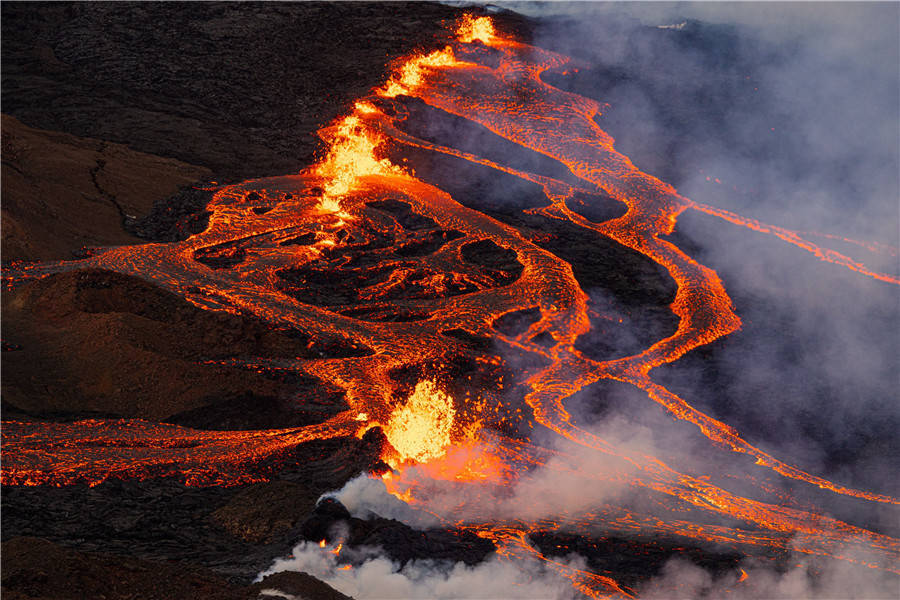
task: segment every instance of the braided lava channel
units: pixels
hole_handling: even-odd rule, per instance
[[[351,408],[318,425],[281,430],[212,432],[135,420],[95,420],[70,423],[4,422],[2,475],[4,485],[94,485],[110,478],[180,477],[188,485],[234,485],[267,478],[260,465],[307,441],[362,434],[379,426],[387,437],[383,458],[392,470],[376,475],[396,497],[452,526],[468,528],[493,541],[504,558],[539,558],[590,597],[631,597],[635,593],[608,574],[585,571],[543,555],[529,539],[529,533],[558,529],[587,535],[599,529],[626,535],[666,536],[751,552],[786,549],[900,574],[900,541],[830,517],[772,493],[758,472],[733,474],[756,491],[740,494],[653,456],[599,437],[574,419],[565,405],[581,390],[603,379],[629,384],[707,437],[713,452],[748,455],[760,472],[801,482],[824,494],[836,494],[895,510],[898,499],[833,483],[761,451],[728,425],[710,417],[652,379],[651,371],[742,327],[719,275],[661,237],[671,233],[681,212],[697,210],[787,241],[824,260],[890,284],[900,284],[896,274],[874,272],[859,262],[809,241],[816,236],[767,225],[681,197],[673,187],[639,170],[597,125],[598,102],[547,85],[540,74],[566,64],[569,58],[498,35],[489,19],[468,17],[459,25],[456,39],[441,51],[407,57],[383,86],[357,102],[351,113],[319,132],[328,147],[324,159],[301,174],[253,180],[215,189],[206,230],[183,241],[101,249],[85,260],[28,266],[5,273],[8,286],[67,270],[97,267],[143,278],[180,295],[202,309],[253,314],[277,326],[350,341],[368,352],[343,358],[231,361],[235,367],[289,369],[341,386]],[[530,211],[600,234],[660,264],[678,286],[671,310],[679,321],[675,332],[635,354],[605,361],[591,359],[576,348],[576,340],[592,328],[587,296],[567,263],[516,228],[457,202],[447,193],[387,158],[387,149],[408,147],[446,154],[542,187],[547,203]],[[499,490],[520,484],[541,468],[568,471],[587,482],[603,482],[663,498],[669,510],[711,515],[716,524],[657,516],[602,502],[588,511],[540,515],[498,515],[493,507]],[[559,162],[572,176],[559,178],[519,170],[484,157],[416,137],[402,128],[403,104],[413,99],[477,125],[510,142]],[[507,379],[503,386],[524,388],[520,405],[503,405],[506,395],[473,386],[465,396],[445,385],[449,368],[465,355],[472,368]],[[567,201],[584,194],[605,194],[625,206],[623,215],[597,223],[573,211]],[[519,333],[501,333],[494,324],[505,315],[531,310],[536,318]],[[511,371],[503,357],[507,351],[533,357],[526,368]],[[582,471],[582,453],[603,455],[603,470]],[[399,384],[395,374],[416,365],[420,377],[410,384]],[[537,444],[538,432],[559,437],[569,446]],[[471,339],[492,339],[491,351],[472,352]],[[897,249],[850,241],[875,254]],[[466,505],[439,500],[448,488]],[[852,548],[863,548],[868,559],[853,558]]]

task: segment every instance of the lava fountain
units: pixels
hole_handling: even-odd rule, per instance
[[[191,485],[234,485],[268,478],[258,464],[309,440],[354,436],[380,426],[387,440],[382,458],[392,470],[376,475],[395,496],[450,525],[467,528],[494,542],[501,556],[538,558],[570,580],[575,589],[591,597],[628,597],[634,594],[611,574],[582,570],[543,554],[530,537],[537,531],[559,530],[588,536],[600,529],[620,535],[656,536],[712,544],[745,554],[792,551],[899,573],[900,542],[889,536],[828,516],[815,507],[793,502],[766,483],[769,477],[894,511],[900,500],[883,494],[853,488],[805,471],[751,444],[733,427],[709,416],[653,379],[652,370],[740,329],[742,323],[719,275],[667,239],[684,211],[699,211],[786,241],[835,266],[896,286],[900,279],[812,241],[834,237],[792,231],[692,201],[631,163],[594,119],[601,107],[596,101],[549,86],[540,75],[570,60],[496,32],[490,18],[469,16],[456,26],[456,39],[443,49],[406,58],[384,84],[319,134],[328,146],[322,161],[301,173],[218,187],[209,205],[209,228],[181,242],[103,249],[85,260],[41,265],[6,273],[9,286],[72,268],[102,268],[144,278],[206,309],[254,314],[277,326],[349,340],[369,350],[361,355],[284,360],[275,366],[329,381],[343,389],[350,409],[318,425],[265,431],[207,432],[134,420],[98,420],[69,423],[3,423],[4,485],[96,484],[110,478],[176,477]],[[467,206],[390,157],[407,149],[434,152],[539,186],[545,202],[529,211],[613,241],[662,267],[678,286],[671,308],[677,329],[637,353],[608,360],[591,359],[575,343],[592,328],[587,296],[569,263],[535,242],[540,237]],[[749,457],[753,469],[712,479],[672,460],[607,438],[573,416],[570,402],[582,389],[604,380],[632,387],[708,441],[710,452]],[[605,498],[587,511],[523,517],[497,510],[498,498],[546,471],[652,498],[663,508],[659,514]],[[557,177],[525,170],[416,135],[404,126],[412,101],[479,126],[525,152],[540,154],[569,172]],[[572,198],[602,194],[621,204],[623,214],[596,222],[571,209]],[[526,312],[534,317],[516,331],[503,331],[498,322]],[[218,254],[239,258],[222,269],[197,260]],[[867,253],[897,252],[888,246],[858,242]],[[233,366],[265,369],[267,361],[246,359]],[[585,470],[583,456],[597,456],[602,468]],[[855,558],[850,548],[864,548],[866,559]]]

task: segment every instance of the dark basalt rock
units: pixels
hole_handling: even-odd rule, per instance
[[[406,257],[426,256],[437,251],[449,241],[463,237],[463,233],[453,230],[441,230],[437,231],[429,231],[420,236],[416,236],[410,241],[397,247],[394,252],[399,256]]]
[[[707,547],[680,545],[670,541],[624,539],[615,537],[592,539],[568,533],[539,531],[530,534],[529,538],[542,553],[549,557],[564,556],[575,553],[586,558],[592,571],[616,573],[619,583],[628,587],[635,587],[648,579],[659,575],[664,565],[674,557],[689,561],[718,576],[730,571],[737,571],[743,555]]]
[[[510,337],[514,337],[523,334],[533,324],[540,320],[541,316],[541,312],[538,307],[530,308],[512,311],[502,315],[495,320],[492,325],[494,329],[503,334]]]
[[[227,503],[210,513],[209,519],[236,538],[255,544],[271,544],[284,542],[300,521],[312,512],[319,496],[319,490],[297,482],[281,480],[276,480],[247,486],[238,491]]]
[[[595,223],[600,223],[623,216],[627,211],[626,205],[602,193],[594,194],[575,193],[571,199],[567,200],[566,204],[568,208]]]
[[[280,246],[295,245],[310,245],[315,243],[316,237],[315,233],[311,232],[292,238],[283,241],[279,243]]]
[[[333,542],[340,541],[349,546],[375,546],[383,548],[387,555],[402,565],[412,560],[432,559],[440,561],[461,562],[472,565],[481,561],[496,548],[492,543],[468,531],[433,529],[418,531],[396,520],[377,517],[366,520],[353,517],[341,503],[332,498],[325,498],[318,503],[312,514],[298,529],[305,540]]]
[[[489,276],[499,285],[506,285],[518,279],[524,268],[518,260],[516,252],[510,249],[499,246],[491,240],[486,239],[466,244],[460,249],[463,259],[484,268]]]
[[[213,195],[213,191],[193,186],[189,186],[181,189],[174,195],[164,200],[155,202],[150,212],[144,217],[134,220],[127,220],[124,224],[125,230],[137,237],[154,242],[171,242],[182,241],[205,230],[209,222],[210,213],[204,210]]]
[[[215,398],[207,405],[166,417],[165,422],[195,429],[204,429],[222,431],[256,430],[298,427],[320,423],[340,412],[349,408],[340,391],[330,392],[317,380],[309,379],[305,386],[297,388],[297,395],[292,398],[282,398],[258,395],[248,392],[223,398]]]
[[[398,124],[402,129],[410,134],[439,145],[449,146],[461,151],[471,153],[515,169],[574,183],[579,181],[567,167],[554,159],[539,153],[526,150],[520,145],[496,134],[484,126],[428,105],[422,100],[415,98],[403,98],[403,105],[396,108],[405,118]],[[478,54],[492,53],[497,51],[482,47]],[[465,173],[470,172],[467,167],[463,173],[458,173],[459,179],[465,179]],[[475,172],[476,167],[468,163]],[[427,177],[426,181],[433,181]]]
[[[367,206],[389,214],[403,227],[408,230],[412,231],[435,228],[437,225],[435,221],[412,211],[411,206],[407,203],[391,199],[368,202]]]
[[[287,571],[273,574],[266,577],[260,582],[252,585],[249,589],[255,592],[274,589],[293,596],[307,600],[353,600],[349,597],[341,593],[306,573]],[[259,596],[268,600],[271,596]]]
[[[304,537],[309,540],[328,540],[331,536],[329,532],[330,528],[338,521],[348,521],[352,518],[350,512],[338,501],[332,498],[325,498],[318,502],[312,515],[301,525],[300,530]]]
[[[3,564],[2,587],[4,597],[22,599],[54,598],[60,600],[89,598],[165,600],[190,597],[197,599],[245,600],[251,597],[248,592],[206,569],[162,562],[155,562],[96,553],[84,553],[64,548],[46,540],[32,537],[16,537],[2,544]]]
[[[490,348],[492,344],[492,339],[489,337],[484,337],[473,334],[463,329],[458,328],[440,332],[446,336],[451,337],[463,342],[473,348],[479,350],[486,350]]]
[[[176,598],[199,600],[253,600],[272,597],[261,595],[262,590],[275,589],[309,600],[345,600],[349,598],[312,576],[304,573],[281,573],[270,576],[258,584],[248,585],[229,581],[207,569],[186,564],[128,558],[104,553],[86,553],[64,548],[44,539],[29,537],[16,537],[2,544],[4,563],[2,586],[4,596],[16,600],[35,599],[80,600],[86,598],[104,598],[108,600],[170,600]]]
[[[300,535],[293,529],[314,509],[316,499],[325,492],[341,488],[348,480],[362,472],[386,469],[379,459],[384,438],[379,429],[372,429],[363,439],[343,438],[301,444],[291,452],[256,467],[274,479],[268,483],[229,487],[190,487],[171,479],[110,480],[93,487],[75,485],[57,488],[2,486],[2,535],[4,541],[17,536],[41,537],[82,552],[102,551],[147,560],[167,560],[185,562],[205,567],[232,581],[245,583],[270,565],[275,557],[288,554]]]
[[[304,303],[325,307],[338,307],[342,313],[361,305],[367,307],[374,302],[380,305],[397,301],[435,299],[462,295],[486,288],[503,286],[515,281],[521,273],[523,267],[515,258],[515,253],[509,250],[499,249],[506,254],[494,252],[490,246],[493,242],[473,242],[474,250],[464,252],[489,280],[485,282],[476,282],[457,279],[450,273],[437,271],[430,266],[417,263],[411,256],[409,260],[375,260],[376,255],[367,260],[363,255],[356,255],[357,260],[349,261],[321,259],[296,268],[286,268],[275,271],[277,278],[276,289]],[[377,290],[374,299],[369,296],[367,288],[375,288],[399,275],[399,281],[383,290]],[[442,244],[447,240],[438,234],[434,243]],[[434,285],[434,279],[440,279],[441,285]],[[425,241],[425,246],[433,242]]]
[[[235,267],[243,262],[246,258],[246,248],[241,245],[240,242],[229,242],[212,246],[198,249],[194,251],[193,256],[195,261],[200,262],[213,269],[227,269]]]
[[[134,2],[109,4],[76,3],[4,5],[2,23],[4,84],[3,109],[29,125],[128,144],[135,149],[212,168],[219,181],[296,172],[311,162],[319,143],[313,132],[342,113],[353,101],[384,81],[387,62],[420,46],[442,44],[433,37],[445,19],[454,19],[462,10],[434,3],[221,3],[175,4]]]

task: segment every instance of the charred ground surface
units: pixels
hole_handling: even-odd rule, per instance
[[[164,3],[99,4],[79,3],[3,3],[3,110],[33,127],[121,143],[142,152],[173,158],[211,169],[217,177],[232,180],[298,171],[312,162],[318,142],[314,131],[340,114],[357,98],[382,81],[387,62],[420,46],[433,46],[442,21],[460,15],[460,10],[436,4],[331,3],[273,4],[251,2],[171,5]]]
[[[210,196],[197,188],[204,183],[300,171],[312,161],[319,144],[314,131],[344,111],[351,102],[382,81],[390,60],[435,42],[443,20],[456,18],[460,10],[435,4],[328,3],[276,4],[246,3],[167,4],[2,3],[2,70],[4,118],[3,127],[3,260],[70,259],[81,247],[139,243],[139,239],[176,240],[205,227],[202,210]],[[316,356],[357,351],[334,339],[328,349],[298,331],[279,331],[244,317],[213,316],[147,283],[110,273],[86,272],[52,278],[4,296],[3,418],[25,420],[137,417],[204,429],[259,429],[318,422],[344,405],[341,396],[320,382],[207,364],[215,355]],[[253,576],[299,539],[297,528],[312,511],[318,495],[375,466],[380,446],[362,446],[354,439],[299,447],[272,482],[227,488],[192,488],[170,481],[109,482],[95,487],[41,488],[3,487],[3,594],[12,597],[254,598],[266,585],[247,587]],[[312,598],[344,597],[310,577],[281,573],[277,588]]]
[[[27,487],[3,487],[5,540],[20,536],[40,537],[81,551],[98,552],[149,560],[170,561],[211,569],[234,583],[245,584],[270,564],[273,556],[287,554],[301,537],[300,526],[313,511],[320,494],[340,486],[361,472],[379,468],[380,439],[371,436],[366,440],[342,439],[304,445],[283,460],[277,476],[268,482],[236,487],[190,487],[171,480],[109,481],[94,487],[78,485],[55,488]]]

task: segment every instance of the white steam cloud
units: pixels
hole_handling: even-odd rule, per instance
[[[896,578],[882,572],[872,574],[862,573],[863,570],[848,563],[832,562],[824,569],[804,555],[791,561],[792,566],[785,570],[778,570],[770,566],[748,562],[741,567],[746,576],[741,582],[741,572],[730,572],[718,577],[692,563],[679,558],[674,558],[665,564],[659,576],[651,580],[641,588],[639,595],[643,600],[672,600],[679,598],[698,600],[713,600],[727,597],[736,600],[766,599],[775,600],[868,600],[897,598],[898,591]]]
[[[276,560],[270,569],[260,574],[257,580],[281,571],[298,571],[311,574],[341,592],[359,600],[372,599],[433,599],[437,600],[518,598],[567,600],[578,597],[569,581],[535,561],[509,561],[494,555],[474,566],[458,563],[431,561],[411,561],[402,566],[384,556],[379,549],[367,548],[346,549],[341,552],[342,560],[328,548],[320,548],[318,544],[303,542],[295,547],[290,558]],[[562,562],[576,568],[583,568],[582,560],[575,558]]]
[[[815,230],[898,245],[898,160],[897,5],[889,3],[499,3],[502,7],[533,15],[559,15],[577,10],[582,31],[567,36],[550,26],[546,36],[561,51],[597,59],[628,74],[634,73],[633,42],[627,30],[604,29],[604,16],[629,16],[646,25],[676,25],[688,18],[742,26],[736,51],[756,66],[746,93],[762,92],[759,112],[730,110],[724,119],[725,134],[678,147],[679,191],[691,198],[789,228]],[[720,272],[753,339],[736,334],[717,352],[714,363],[658,369],[653,375],[696,406],[736,427],[748,440],[780,458],[840,483],[895,492],[896,444],[889,442],[899,418],[895,398],[899,372],[896,290],[832,267],[816,268],[816,258],[774,239],[741,230],[710,217],[686,212],[677,229],[702,246],[695,258]],[[343,549],[342,558],[305,541],[259,577],[286,570],[307,572],[354,598],[566,598],[575,596],[571,583],[537,561],[515,563],[493,555],[477,566],[416,560],[401,566],[376,550]],[[639,511],[644,498],[614,473],[624,465],[607,455],[557,440],[535,440],[551,450],[542,466],[499,488],[434,482],[416,490],[425,496],[428,510],[455,520],[550,519],[562,513],[577,517],[607,502]],[[674,559],[637,591],[641,598],[811,598],[897,598],[897,577],[853,563],[867,561],[861,548],[843,553],[847,561],[819,559],[796,551],[778,565],[747,560],[738,571],[715,574],[683,559]],[[566,403],[578,423],[626,453],[659,456],[685,473],[718,473],[724,471],[694,426],[674,421],[640,391],[603,388]],[[360,476],[332,494],[356,517],[383,516],[422,529],[446,525],[436,515],[415,509],[390,495],[381,480]],[[611,114],[639,132],[622,151],[649,156],[670,125],[643,88],[625,80],[613,98],[598,90],[597,99],[613,103]],[[690,49],[672,45],[662,72],[636,74],[656,84],[672,76],[705,77],[705,62]],[[648,407],[637,419],[608,416],[590,426],[592,403],[619,395],[622,404]],[[776,127],[791,127],[783,139],[802,155],[743,152],[742,147],[764,149]],[[896,513],[868,515],[855,514],[860,524],[896,521]],[[702,377],[707,370],[722,374],[713,390]],[[772,328],[754,330],[752,307],[761,323],[772,318]],[[630,327],[615,344],[633,346]],[[424,475],[411,468],[406,474],[424,483]],[[846,463],[834,459],[853,454]]]
[[[381,479],[362,475],[350,481],[340,490],[325,495],[337,499],[356,517],[365,519],[375,515],[396,519],[416,528],[440,527],[446,525],[434,515],[446,515],[454,521],[481,522],[488,520],[524,519],[530,521],[557,517],[563,513],[576,517],[609,503],[633,506],[641,502],[628,482],[635,473],[625,462],[600,452],[577,446],[557,436],[549,436],[545,447],[550,449],[544,463],[499,486],[462,483],[458,484],[430,478],[426,470],[413,466],[404,469],[404,479],[417,482],[415,497],[421,498],[429,512],[417,510],[391,495]],[[637,455],[654,455],[659,453],[659,432],[620,417],[613,417],[593,429],[594,433],[622,452]]]

